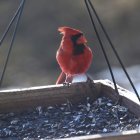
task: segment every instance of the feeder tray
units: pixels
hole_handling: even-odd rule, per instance
[[[26,110],[30,108],[34,108],[38,106],[46,106],[46,107],[55,105],[59,105],[63,103],[65,103],[69,100],[72,104],[75,104],[82,101],[83,100],[88,97],[93,100],[95,100],[99,97],[105,96],[110,98],[112,100],[116,102],[118,98],[116,93],[114,89],[113,83],[108,80],[96,80],[92,82],[94,83],[83,82],[79,83],[74,83],[69,86],[59,85],[42,86],[38,87],[31,87],[22,89],[2,90],[0,92],[0,112],[14,112]],[[114,139],[119,140],[131,139],[135,140],[139,140],[140,136],[140,131],[136,130],[131,130],[133,131],[128,131],[120,133],[112,133],[97,135],[84,136],[68,138],[66,139],[71,140],[75,140],[73,139],[80,140],[86,140],[90,139],[97,140],[110,140]],[[138,117],[140,117],[140,104],[137,98],[134,94],[127,90],[118,86],[119,94],[120,97],[123,105],[129,109],[129,111],[136,115]]]

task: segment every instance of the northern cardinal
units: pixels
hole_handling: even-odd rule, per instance
[[[62,71],[56,82],[56,84],[60,84],[66,82],[71,82],[74,75],[81,74],[85,73],[88,69],[91,64],[93,56],[91,49],[86,45],[87,41],[82,32],[79,30],[68,27],[59,27],[58,30],[63,36],[61,42],[59,49],[57,51],[56,57],[58,64],[59,64]]]

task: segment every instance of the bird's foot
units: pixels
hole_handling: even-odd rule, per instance
[[[70,87],[71,83],[70,82],[66,82],[66,80],[63,84],[63,86]]]
[[[72,78],[74,78],[70,75],[66,75],[66,78],[64,83],[62,84],[65,86],[69,87],[70,86],[72,82]]]

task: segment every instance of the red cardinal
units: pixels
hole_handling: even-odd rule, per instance
[[[59,49],[57,51],[56,58],[60,67],[62,71],[56,82],[56,84],[60,84],[66,82],[70,83],[72,80],[74,75],[78,74],[82,74],[86,72],[91,64],[93,55],[91,49],[86,45],[87,41],[82,32],[78,30],[68,27],[59,27],[58,30],[63,36],[61,42]]]

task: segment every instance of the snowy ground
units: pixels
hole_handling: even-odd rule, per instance
[[[118,84],[122,87],[123,87],[133,92],[134,92],[131,86],[131,85],[122,69],[117,67],[114,67],[113,70],[114,75],[117,83]],[[137,90],[140,96],[140,65],[136,65],[134,66],[128,67],[127,70],[128,73],[135,86],[135,87]],[[108,79],[112,81],[112,79],[110,73],[108,69],[107,69],[105,70],[104,70],[101,72],[95,75],[94,74],[94,79]]]

